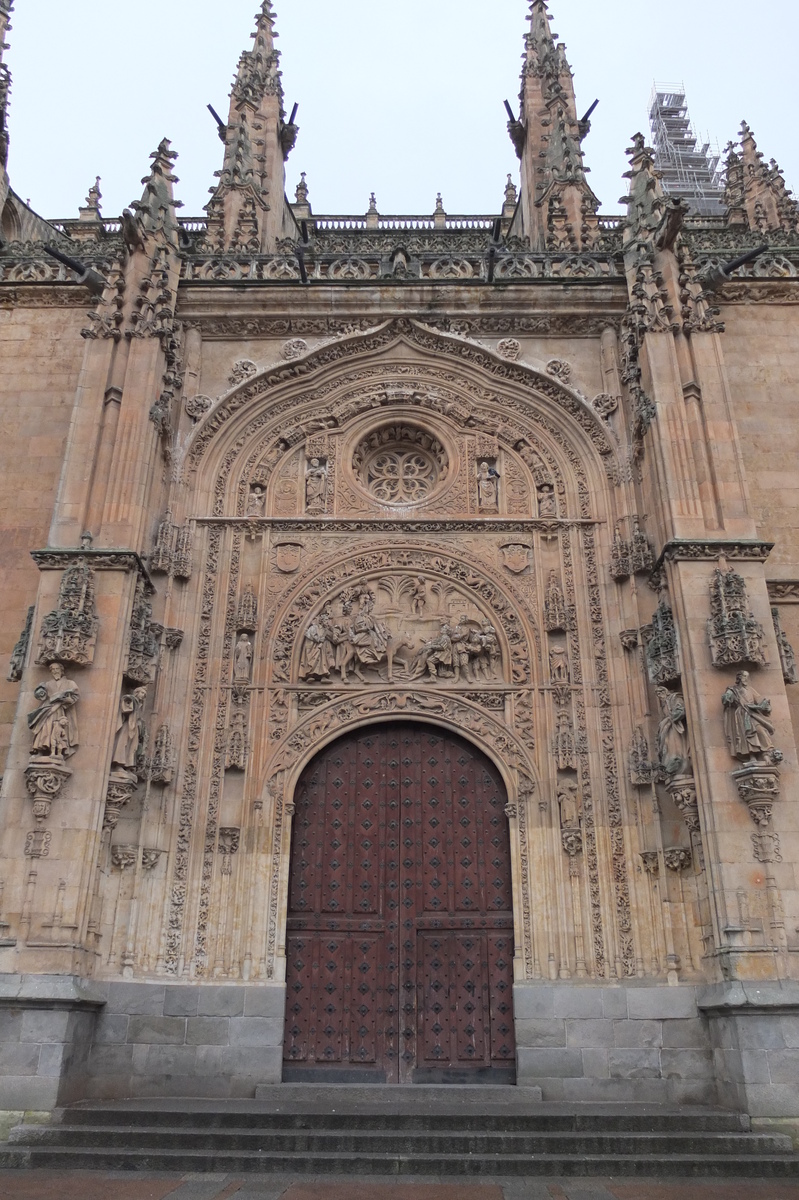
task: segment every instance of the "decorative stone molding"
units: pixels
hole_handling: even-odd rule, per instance
[[[27,611],[26,621],[23,631],[12,652],[7,678],[9,682],[21,682],[30,642],[35,610],[35,605],[31,605]]]
[[[186,399],[184,403],[184,408],[187,415],[194,421],[201,420],[204,415],[209,411],[213,404],[212,398],[204,395],[196,395]]]
[[[111,850],[111,860],[114,867],[123,871],[134,867],[137,861],[138,855],[138,847],[135,845],[112,845]]]
[[[37,829],[27,833],[24,850],[25,857],[29,858],[36,859],[48,856],[52,836],[49,830]]]
[[[48,549],[32,551],[31,555],[39,570],[66,570],[72,565],[85,560],[94,571],[138,571],[149,579],[145,564],[138,554],[132,551],[107,550],[84,548],[74,550]]]
[[[693,858],[690,848],[682,847],[664,848],[664,861],[667,868],[673,872],[678,873],[689,868],[692,864]]]
[[[129,802],[137,787],[137,781],[128,779],[114,778],[112,773],[107,789],[103,825],[103,829],[111,831],[117,826],[121,813],[121,809]]]
[[[731,568],[725,572],[717,568],[710,587],[711,607],[711,616],[708,621],[708,633],[712,664],[721,668],[742,664],[766,665],[767,659],[764,646],[765,636],[763,628],[756,620],[750,610],[745,580]]]
[[[793,580],[777,580],[767,582],[769,598],[772,604],[799,604],[799,581]]]
[[[666,562],[691,561],[716,561],[723,559],[730,561],[745,561],[766,562],[775,544],[757,540],[701,540],[673,539],[665,544],[655,566],[655,572]]]
[[[644,868],[647,874],[654,878],[659,875],[659,853],[654,849],[649,851],[642,851],[640,855]]]
[[[152,783],[166,785],[172,783],[174,771],[174,753],[172,736],[168,725],[162,723],[156,734],[150,766],[150,779]]]
[[[648,538],[641,528],[638,517],[632,517],[632,536],[627,540],[622,537],[618,524],[615,528],[613,543],[611,549],[611,577],[617,581],[623,581],[639,573],[650,573],[654,566],[654,551]]]
[[[751,833],[754,857],[757,861],[765,864],[782,862],[781,846],[779,834],[771,832],[760,831]]]

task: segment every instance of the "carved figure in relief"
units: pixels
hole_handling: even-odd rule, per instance
[[[327,481],[327,465],[318,458],[313,458],[308,465],[306,472],[305,485],[306,511],[310,513],[317,512],[324,512],[326,505]]]
[[[738,672],[735,685],[727,689],[723,695],[725,733],[732,757],[743,760],[754,759],[763,754],[774,749],[773,737],[775,730],[774,725],[767,719],[771,713],[771,703],[769,699],[761,697],[750,684],[749,671]]]
[[[147,695],[147,688],[139,687],[130,694],[123,694],[120,700],[119,712],[112,755],[112,770],[116,769],[135,774],[139,752],[145,735],[145,728],[141,714]]]
[[[385,623],[373,614],[375,598],[369,589],[364,589],[359,598],[359,609],[352,621],[349,636],[352,652],[342,669],[342,679],[345,679],[346,667],[351,662],[353,666],[353,672],[365,683],[359,667],[366,665],[378,665],[386,659],[391,636]]]
[[[478,466],[477,473],[478,495],[478,503],[481,510],[498,510],[499,504],[499,473],[487,462],[483,461]]]
[[[336,654],[332,635],[333,631],[333,624],[329,608],[326,606],[317,620],[312,622],[306,629],[300,662],[299,675],[301,680],[312,679],[328,679],[332,668],[337,664],[340,668],[342,663],[336,664]],[[340,640],[342,644],[346,638],[346,633]]]
[[[558,800],[561,826],[562,830],[575,830],[580,828],[582,817],[582,805],[577,782],[573,780],[562,780],[558,786]]]
[[[411,610],[414,616],[420,616],[424,613],[427,603],[427,582],[424,576],[416,576],[411,595]]]
[[[679,776],[688,776],[692,774],[690,745],[688,740],[685,703],[682,695],[677,692],[671,692],[663,686],[656,689],[661,712],[661,719],[657,734],[658,760],[665,774],[670,777]]]
[[[247,516],[258,518],[263,516],[266,496],[264,489],[257,485],[252,487],[247,500]]]
[[[453,628],[447,623],[443,621],[438,635],[424,643],[416,655],[411,666],[411,678],[419,678],[426,673],[435,679],[439,677],[439,668],[452,672],[456,679],[460,676],[460,657],[454,652],[454,644],[462,640],[465,635],[460,626]]]
[[[549,658],[550,664],[550,677],[552,683],[561,684],[570,682],[570,666],[568,658],[568,653],[565,647],[555,647],[550,650]]]
[[[50,665],[51,679],[35,688],[34,695],[40,706],[28,715],[28,725],[33,735],[32,754],[64,759],[73,755],[78,748],[79,738],[77,719],[75,708],[80,698],[78,685],[66,677],[62,663],[55,662]]]
[[[554,488],[551,484],[545,484],[538,488],[538,509],[539,517],[544,518],[557,518],[557,503]]]
[[[233,679],[235,683],[249,683],[251,667],[253,656],[253,647],[249,637],[246,633],[241,633],[234,652]]]

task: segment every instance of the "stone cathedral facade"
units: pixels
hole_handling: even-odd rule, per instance
[[[643,135],[631,139],[626,216],[604,217],[587,182],[571,73],[543,0],[532,1],[519,115],[509,126],[522,171],[495,215],[395,219],[317,217],[304,183],[285,201],[285,163],[299,131],[284,109],[271,3],[265,0],[233,88],[219,180],[202,219],[182,219],[173,195],[175,154],[166,140],[154,152],[141,197],[119,220],[104,220],[96,187],[75,220],[46,222],[21,201],[2,174],[0,276],[2,521],[3,783],[0,804],[0,1110],[40,1109],[91,1096],[251,1096],[258,1085],[300,1080],[392,1083],[484,1081],[541,1085],[545,1099],[719,1103],[761,1118],[799,1118],[799,691],[793,646],[799,644],[799,208],[747,129],[728,153],[725,215],[698,219],[664,191]],[[6,158],[9,73],[0,67],[2,161]],[[0,0],[0,43],[12,5]]]

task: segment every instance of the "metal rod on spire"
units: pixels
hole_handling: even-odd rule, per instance
[[[218,134],[222,142],[226,143],[227,137],[227,126],[211,104],[207,104],[207,108],[216,122],[218,129]]]

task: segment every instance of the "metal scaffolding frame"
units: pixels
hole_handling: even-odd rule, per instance
[[[655,83],[649,105],[649,116],[655,153],[655,167],[662,175],[663,188],[668,195],[682,198],[688,203],[692,214],[702,216],[722,216],[725,210],[723,181],[719,153],[714,153],[709,142],[701,142],[690,122],[684,84]]]

